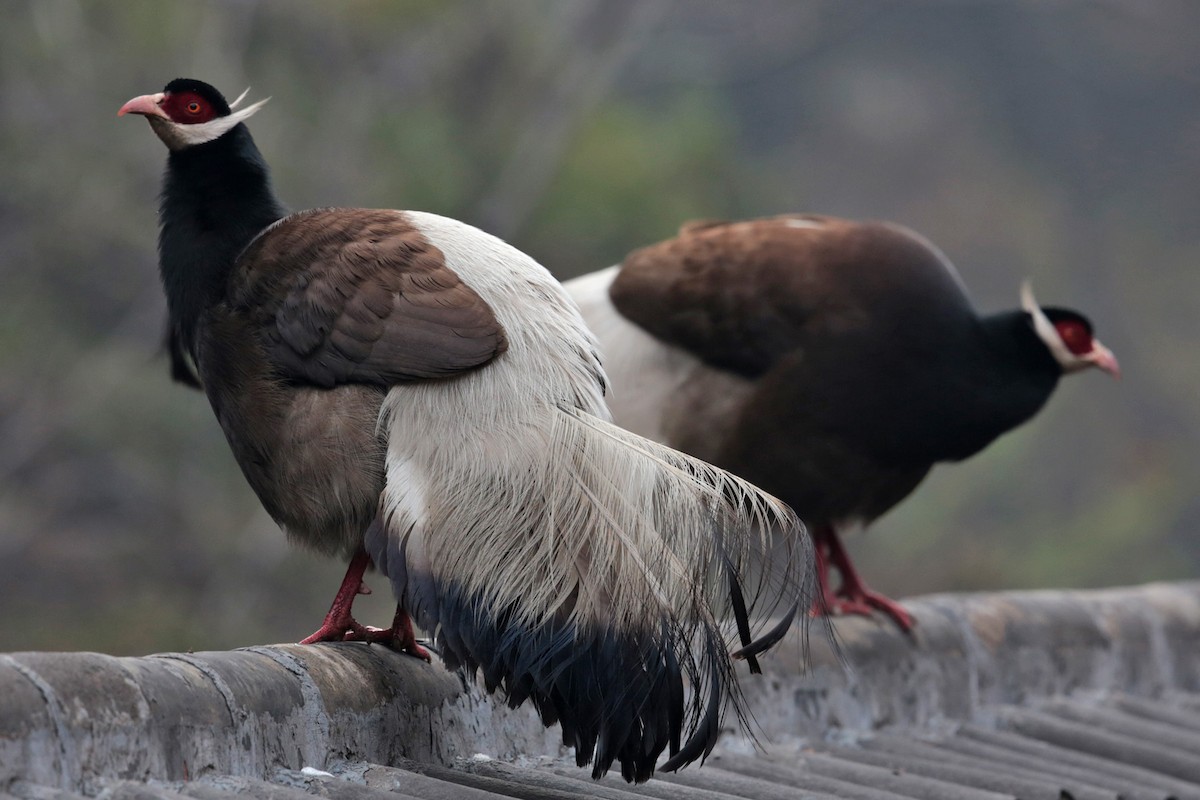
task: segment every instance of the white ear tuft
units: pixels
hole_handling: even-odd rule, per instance
[[[1021,306],[1024,311],[1029,314],[1033,322],[1035,330],[1041,339],[1053,350],[1055,341],[1061,346],[1061,339],[1053,325],[1038,304],[1034,296],[1030,279],[1025,279],[1021,285],[1020,294]]]
[[[251,116],[267,103],[271,98],[267,97],[243,109],[235,111],[228,118],[234,120],[233,124],[228,127],[232,127],[238,123],[243,121]],[[237,99],[235,104],[241,101],[245,93]]]
[[[1071,352],[1064,342],[1057,329],[1038,304],[1033,294],[1030,280],[1026,279],[1022,283],[1020,292],[1022,309],[1030,315],[1036,333],[1065,372],[1072,372],[1087,365],[1085,361]]]
[[[231,111],[237,108],[237,107],[244,99],[247,95],[251,87],[247,87],[236,99],[229,104]]]
[[[1021,308],[1032,315],[1040,314],[1041,310],[1034,296],[1030,279],[1027,278],[1022,281],[1020,291]]]

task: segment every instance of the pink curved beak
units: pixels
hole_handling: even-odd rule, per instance
[[[145,116],[156,116],[165,118],[168,116],[161,110],[161,104],[165,96],[164,92],[155,94],[138,96],[125,103],[116,114],[120,117],[129,114],[137,114]]]
[[[1098,341],[1094,340],[1092,350],[1083,358],[1096,367],[1118,379],[1120,378],[1120,369],[1117,359],[1110,349],[1104,346]]]

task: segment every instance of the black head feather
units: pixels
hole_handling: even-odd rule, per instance
[[[197,94],[211,105],[217,116],[227,116],[233,111],[222,94],[214,87],[202,81],[189,78],[176,78],[165,86],[163,92],[167,94],[180,94],[189,92]]]
[[[1081,325],[1086,330],[1089,335],[1094,335],[1094,329],[1090,320],[1082,314],[1072,309],[1051,306],[1042,308],[1043,312],[1052,324],[1066,323],[1071,322]]]

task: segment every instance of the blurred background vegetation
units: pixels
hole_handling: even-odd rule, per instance
[[[1200,4],[1186,0],[1138,2],[891,2],[856,0],[456,0],[336,3],[291,0],[188,3],[9,0],[0,40],[0,649],[97,649],[120,654],[294,640],[316,629],[344,567],[290,549],[242,480],[203,396],[170,383],[159,345],[165,311],[156,273],[156,198],[165,152],[143,121],[115,118],[122,102],[185,75],[273,101],[250,124],[291,207],[350,205],[423,209],[458,217],[503,236],[565,278],[609,265],[634,248],[671,235],[682,220],[802,211],[896,220],[927,234],[957,263],[981,310],[1016,306],[1019,280],[1031,276],[1041,301],[1084,309],[1125,368],[1120,384],[1091,373],[1065,382],[1041,415],[964,465],[940,467],[916,494],[851,544],[867,577],[888,593],[1045,586],[1078,587],[1193,577],[1200,571],[1200,312]],[[360,615],[380,624],[390,619],[383,583]]]

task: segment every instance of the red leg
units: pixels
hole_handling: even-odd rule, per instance
[[[370,592],[362,582],[363,574],[372,563],[364,549],[360,548],[352,557],[343,580],[321,627],[315,632],[301,641],[301,645],[330,641],[343,641],[347,633],[361,626],[352,618],[352,606],[357,595]]]
[[[406,610],[398,604],[396,612],[390,632],[390,645],[395,649],[431,663],[432,659],[430,653],[417,642],[410,617]]]
[[[371,559],[361,547],[351,559],[340,587],[321,627],[314,633],[302,640],[299,644],[311,644],[320,642],[359,641],[383,644],[427,661],[431,660],[429,653],[417,643],[409,615],[398,605],[392,628],[382,629],[361,625],[352,616],[353,601],[360,594],[369,594],[370,590],[363,582],[363,576],[371,564]]]
[[[852,614],[868,616],[875,610],[881,611],[893,619],[902,631],[910,631],[915,623],[912,617],[896,602],[868,588],[858,574],[835,529],[827,524],[814,528],[814,540],[816,548],[816,564],[820,597],[814,605],[814,614],[827,613]],[[835,592],[831,586],[829,572],[831,565],[840,574],[841,585]]]

